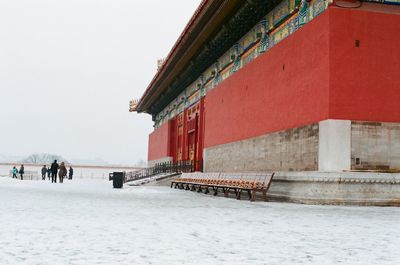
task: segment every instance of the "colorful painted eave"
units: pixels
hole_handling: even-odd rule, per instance
[[[158,113],[187,86],[194,81],[193,76],[201,74],[204,70],[204,65],[210,62],[217,55],[221,56],[224,48],[229,42],[245,33],[244,29],[248,28],[253,23],[252,19],[262,12],[268,11],[281,2],[278,0],[248,0],[244,1],[234,0],[203,0],[188,23],[168,55],[165,61],[150,83],[140,100],[130,103],[130,111],[145,112],[154,115]],[[389,1],[381,0],[365,0],[361,2],[382,2],[392,4],[396,4],[400,0],[393,0]],[[354,0],[333,1],[333,2],[344,3],[348,3],[359,2]]]
[[[276,0],[204,0],[194,14],[169,54],[160,70],[157,73],[146,90],[135,109],[138,112],[146,112],[152,114],[156,114],[186,86],[190,84],[191,79],[195,78],[216,59],[224,53],[227,49],[253,26],[257,23],[259,18],[280,1]]]

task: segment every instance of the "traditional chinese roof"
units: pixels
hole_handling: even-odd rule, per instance
[[[197,9],[165,60],[161,68],[156,74],[152,80],[141,98],[135,107],[135,111],[140,112],[146,112],[153,115],[158,113],[166,106],[197,78],[213,63],[221,56],[245,34],[267,13],[281,1],[279,0],[203,0]]]

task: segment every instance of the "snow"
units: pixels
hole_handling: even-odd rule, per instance
[[[400,208],[314,206],[280,203],[272,203],[240,201],[163,187],[126,187],[122,190],[112,189],[111,183],[103,180],[68,180],[63,184],[52,184],[47,181],[23,181],[7,178],[0,178],[0,264],[173,264],[277,264],[282,265],[291,264],[369,264],[400,264],[398,249],[400,245]]]

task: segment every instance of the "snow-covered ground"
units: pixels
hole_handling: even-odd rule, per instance
[[[334,264],[389,265],[400,264],[400,208],[312,206],[293,204],[239,201],[162,187],[127,187],[121,190],[112,189],[111,183],[101,180],[74,180],[60,184],[38,181],[22,181],[0,177],[0,264],[161,264],[165,265],[178,264],[264,264],[273,265],[312,264],[325,265]]]

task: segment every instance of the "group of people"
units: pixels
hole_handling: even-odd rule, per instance
[[[69,173],[66,167],[64,162],[63,162],[59,165],[55,159],[54,161],[48,169],[45,164],[41,170],[42,176],[42,180],[45,180],[47,174],[49,180],[49,182],[51,178],[52,183],[57,183],[57,174],[58,172],[59,182],[63,183],[64,178],[68,178],[70,180],[72,180],[73,174],[73,169],[70,165],[69,169]],[[68,177],[67,176],[68,173]]]
[[[47,175],[50,182],[50,178],[52,182],[53,183],[57,183],[57,176],[58,174],[60,184],[61,183],[63,183],[64,178],[69,178],[67,179],[72,180],[73,176],[73,169],[70,165],[69,170],[69,172],[66,167],[64,162],[59,163],[58,165],[57,160],[54,160],[50,167],[46,167],[46,165],[45,164],[41,170],[42,180],[45,180]],[[25,172],[24,167],[22,164],[19,170],[14,166],[12,170],[12,178],[18,178],[17,175],[18,173],[20,176],[21,180],[23,180],[23,176]]]
[[[23,180],[23,176],[25,171],[24,169],[24,165],[21,165],[20,169],[19,170],[14,166],[12,170],[12,178],[18,178],[17,175],[19,172],[21,179],[22,180]]]

